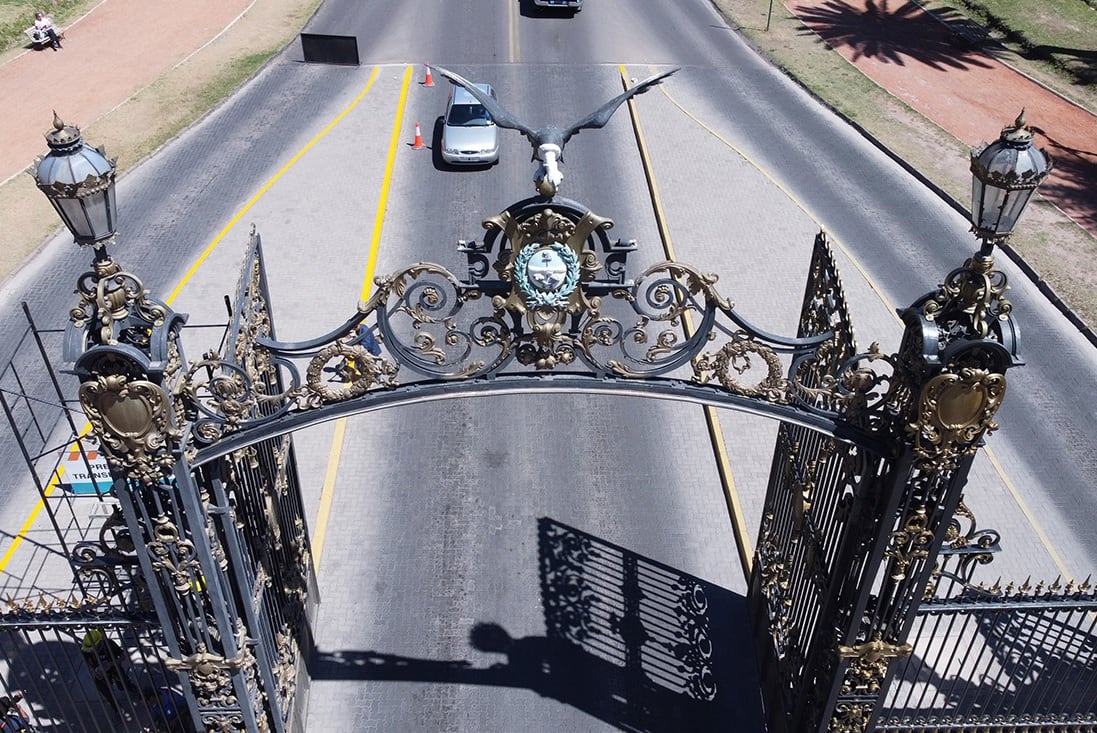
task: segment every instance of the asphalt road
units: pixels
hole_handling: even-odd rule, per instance
[[[328,1],[305,30],[358,36],[361,67],[307,66],[293,44],[236,95],[119,183],[122,233],[114,256],[197,324],[224,320],[223,293],[232,292],[249,225],[259,228],[269,260],[276,323],[283,340],[319,334],[348,317],[361,294],[371,245],[378,242],[377,275],[423,259],[462,272],[455,241],[480,237],[480,220],[532,194],[529,144],[517,134],[504,134],[501,163],[487,170],[453,171],[409,145],[416,120],[432,146],[447,87],[419,85],[427,61],[494,84],[504,105],[529,122],[572,122],[621,91],[620,64],[633,79],[676,65],[682,70],[636,102],[676,258],[720,275],[719,290],[757,325],[780,334],[794,331],[813,234],[822,226],[836,239],[860,343],[895,350],[900,332],[892,312],[932,288],[975,247],[963,218],[896,163],[758,58],[701,0],[641,4],[624,0],[590,0],[575,18],[535,13],[527,2]],[[318,506],[329,459],[339,461],[330,521],[312,531],[323,542],[318,643],[326,661],[314,684],[309,731],[614,730],[634,723],[613,699],[588,696],[579,680],[562,687],[533,679],[517,660],[472,646],[469,632],[480,623],[499,624],[511,638],[538,641],[546,633],[542,578],[545,524],[570,526],[616,549],[712,585],[734,616],[746,591],[700,409],[669,402],[579,397],[489,398],[423,405],[350,419],[343,439],[332,423],[299,434],[298,449],[310,506]],[[1097,554],[1090,532],[1097,468],[1089,448],[1097,428],[1087,391],[1096,382],[1091,349],[1004,258],[1029,365],[1013,373],[989,460],[976,465],[968,502],[981,520],[1005,533],[1005,570],[1048,577],[1058,570],[1040,535],[1049,536],[1069,575],[1085,577]],[[584,131],[567,144],[563,194],[616,221],[613,236],[637,239],[636,268],[664,259],[633,129],[623,108],[603,130]],[[91,259],[60,238],[4,289],[6,312],[25,299],[40,323],[61,324],[75,279]],[[722,411],[725,439],[752,533],[764,491],[774,425]],[[722,713],[744,722],[757,719],[749,667],[721,678],[734,693],[720,701]],[[1040,528],[1018,521],[1017,496],[1031,508]],[[679,730],[683,719],[647,720],[650,730]],[[190,358],[199,357],[212,333],[185,343]],[[9,315],[0,329],[4,344],[21,324]],[[8,509],[26,495],[6,487]]]

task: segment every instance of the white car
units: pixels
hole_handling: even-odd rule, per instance
[[[463,87],[455,86],[451,90],[445,115],[441,141],[441,157],[447,163],[453,165],[491,165],[499,160],[498,129],[487,109]],[[477,88],[495,99],[496,95],[490,84],[476,83]]]

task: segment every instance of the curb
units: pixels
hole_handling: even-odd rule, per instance
[[[1097,347],[1097,333],[1070,308],[1039,273],[1010,245],[1007,239],[994,245],[1000,250],[1022,271],[1037,288],[1093,346]],[[806,91],[848,124],[867,140],[893,160],[945,202],[966,218],[970,216],[970,210],[963,205],[901,157],[896,154],[860,125],[829,105],[800,84]]]

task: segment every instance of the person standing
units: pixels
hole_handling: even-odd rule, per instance
[[[37,34],[46,36],[50,39],[52,48],[56,51],[62,47],[59,36],[54,27],[52,20],[49,16],[44,16],[41,11],[36,11],[34,27]]]
[[[128,658],[120,646],[97,629],[87,631],[82,640],[80,651],[92,675],[93,681],[99,693],[116,711],[120,710],[114,689],[115,685],[132,695],[139,695],[139,689],[129,677],[124,666]]]

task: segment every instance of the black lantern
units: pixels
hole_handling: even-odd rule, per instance
[[[1003,129],[998,140],[990,145],[983,143],[971,151],[971,171],[973,175],[971,220],[973,232],[984,241],[984,248],[1010,235],[1035,190],[1051,171],[1052,162],[1046,151],[1034,147],[1032,131],[1026,128],[1022,110],[1012,126]]]
[[[85,144],[77,127],[65,125],[55,112],[52,130],[44,134],[50,149],[49,153],[36,159],[31,171],[37,185],[49,199],[78,244],[97,246],[114,237],[117,227],[117,209],[115,197],[115,161],[107,159],[102,151]]]

